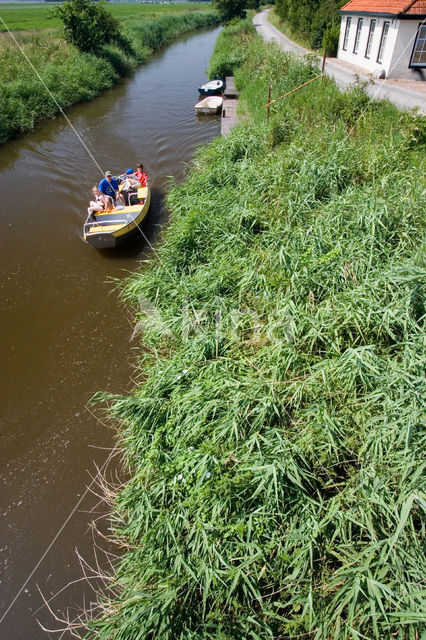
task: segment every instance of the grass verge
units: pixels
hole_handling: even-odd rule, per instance
[[[268,14],[268,21],[286,36],[291,40],[295,42],[301,46],[309,50],[311,49],[309,38],[291,28],[291,25],[287,21],[283,20],[277,15],[276,11],[272,7]]]
[[[111,87],[143,62],[154,52],[167,45],[180,35],[201,27],[210,26],[218,23],[218,15],[210,11],[192,11],[169,15],[160,14],[150,19],[138,20],[130,21],[128,14],[125,30],[132,46],[132,54],[126,53],[116,46],[105,46],[100,55],[82,53],[66,42],[57,31],[48,29],[29,32],[18,32],[14,34],[26,54],[58,103],[65,109],[78,102],[90,100],[106,89]],[[60,110],[8,34],[3,34],[0,49],[0,144],[12,137],[30,130],[41,120],[55,117]]]
[[[215,57],[219,60],[223,46],[242,61],[233,67],[246,119],[227,136],[199,151],[186,183],[173,187],[167,199],[173,218],[156,260],[125,283],[122,297],[135,307],[141,342],[138,384],[130,396],[100,395],[117,424],[131,479],[116,492],[111,533],[122,553],[97,618],[89,622],[87,638],[107,639],[220,640],[308,638],[312,640],[381,639],[418,640],[425,629],[425,523],[424,334],[425,312],[424,171],[426,136],[425,119],[373,101],[359,88],[342,94],[328,77],[273,106],[268,124],[263,109],[269,81],[276,97],[318,74],[317,68],[262,42],[243,25],[219,38]]]

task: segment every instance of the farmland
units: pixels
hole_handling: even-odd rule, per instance
[[[36,30],[54,28],[59,28],[61,24],[58,18],[52,15],[51,10],[55,3],[0,3],[0,15],[10,30]],[[168,4],[146,5],[134,1],[134,3],[110,3],[106,5],[107,9],[124,24],[142,20],[149,20],[171,14],[178,16],[190,12],[205,10],[211,8],[210,3],[188,3],[184,2],[177,5]],[[7,30],[4,24],[0,22],[0,32]]]

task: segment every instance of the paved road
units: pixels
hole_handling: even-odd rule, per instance
[[[396,105],[399,109],[405,109],[418,108],[420,112],[426,113],[426,94],[421,92],[389,84],[389,81],[375,79],[367,88],[368,94],[373,98],[378,100],[383,99],[387,99]],[[273,41],[277,42],[284,51],[292,51],[300,55],[305,55],[310,52],[289,39],[271,24],[267,18],[268,11],[264,11],[255,15],[253,22],[255,27],[264,40],[268,42]],[[370,82],[370,76],[363,74],[362,71],[357,72],[344,65],[335,59],[327,60],[325,70],[328,75],[334,78],[339,87],[344,88],[354,83],[356,79],[356,74],[362,80]]]

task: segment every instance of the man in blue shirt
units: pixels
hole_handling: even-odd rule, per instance
[[[119,203],[120,204],[125,205],[125,200],[121,193],[119,193],[119,186],[117,181],[112,175],[110,171],[106,171],[105,176],[99,183],[98,188],[100,192],[106,195],[111,197],[115,202],[115,204]]]

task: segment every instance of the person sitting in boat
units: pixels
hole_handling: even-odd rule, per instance
[[[119,182],[123,185],[122,191],[128,191],[126,192],[136,191],[139,186],[138,180],[137,180],[135,172],[131,169],[127,169],[126,172],[118,177]]]
[[[137,165],[137,170],[134,174],[138,182],[140,187],[146,187],[148,182],[148,177],[146,173],[144,171],[142,163]]]
[[[124,196],[126,200],[130,202],[129,196],[137,192],[139,185],[133,169],[127,169],[126,172],[118,176],[119,186],[120,193]]]
[[[88,209],[88,214],[92,216],[97,212],[101,212],[111,210],[113,207],[113,201],[111,197],[104,194],[99,191],[98,187],[94,186],[92,189],[93,195],[93,200],[90,201]]]
[[[98,184],[98,188],[101,193],[112,198],[116,206],[121,205],[125,206],[126,202],[124,197],[119,191],[119,185],[116,179],[112,177],[111,171],[106,171],[105,176]]]
[[[138,183],[135,173],[132,169],[127,169],[126,172],[119,176],[118,177],[119,182],[124,184],[125,188],[128,189],[132,188],[136,188],[139,186]]]

